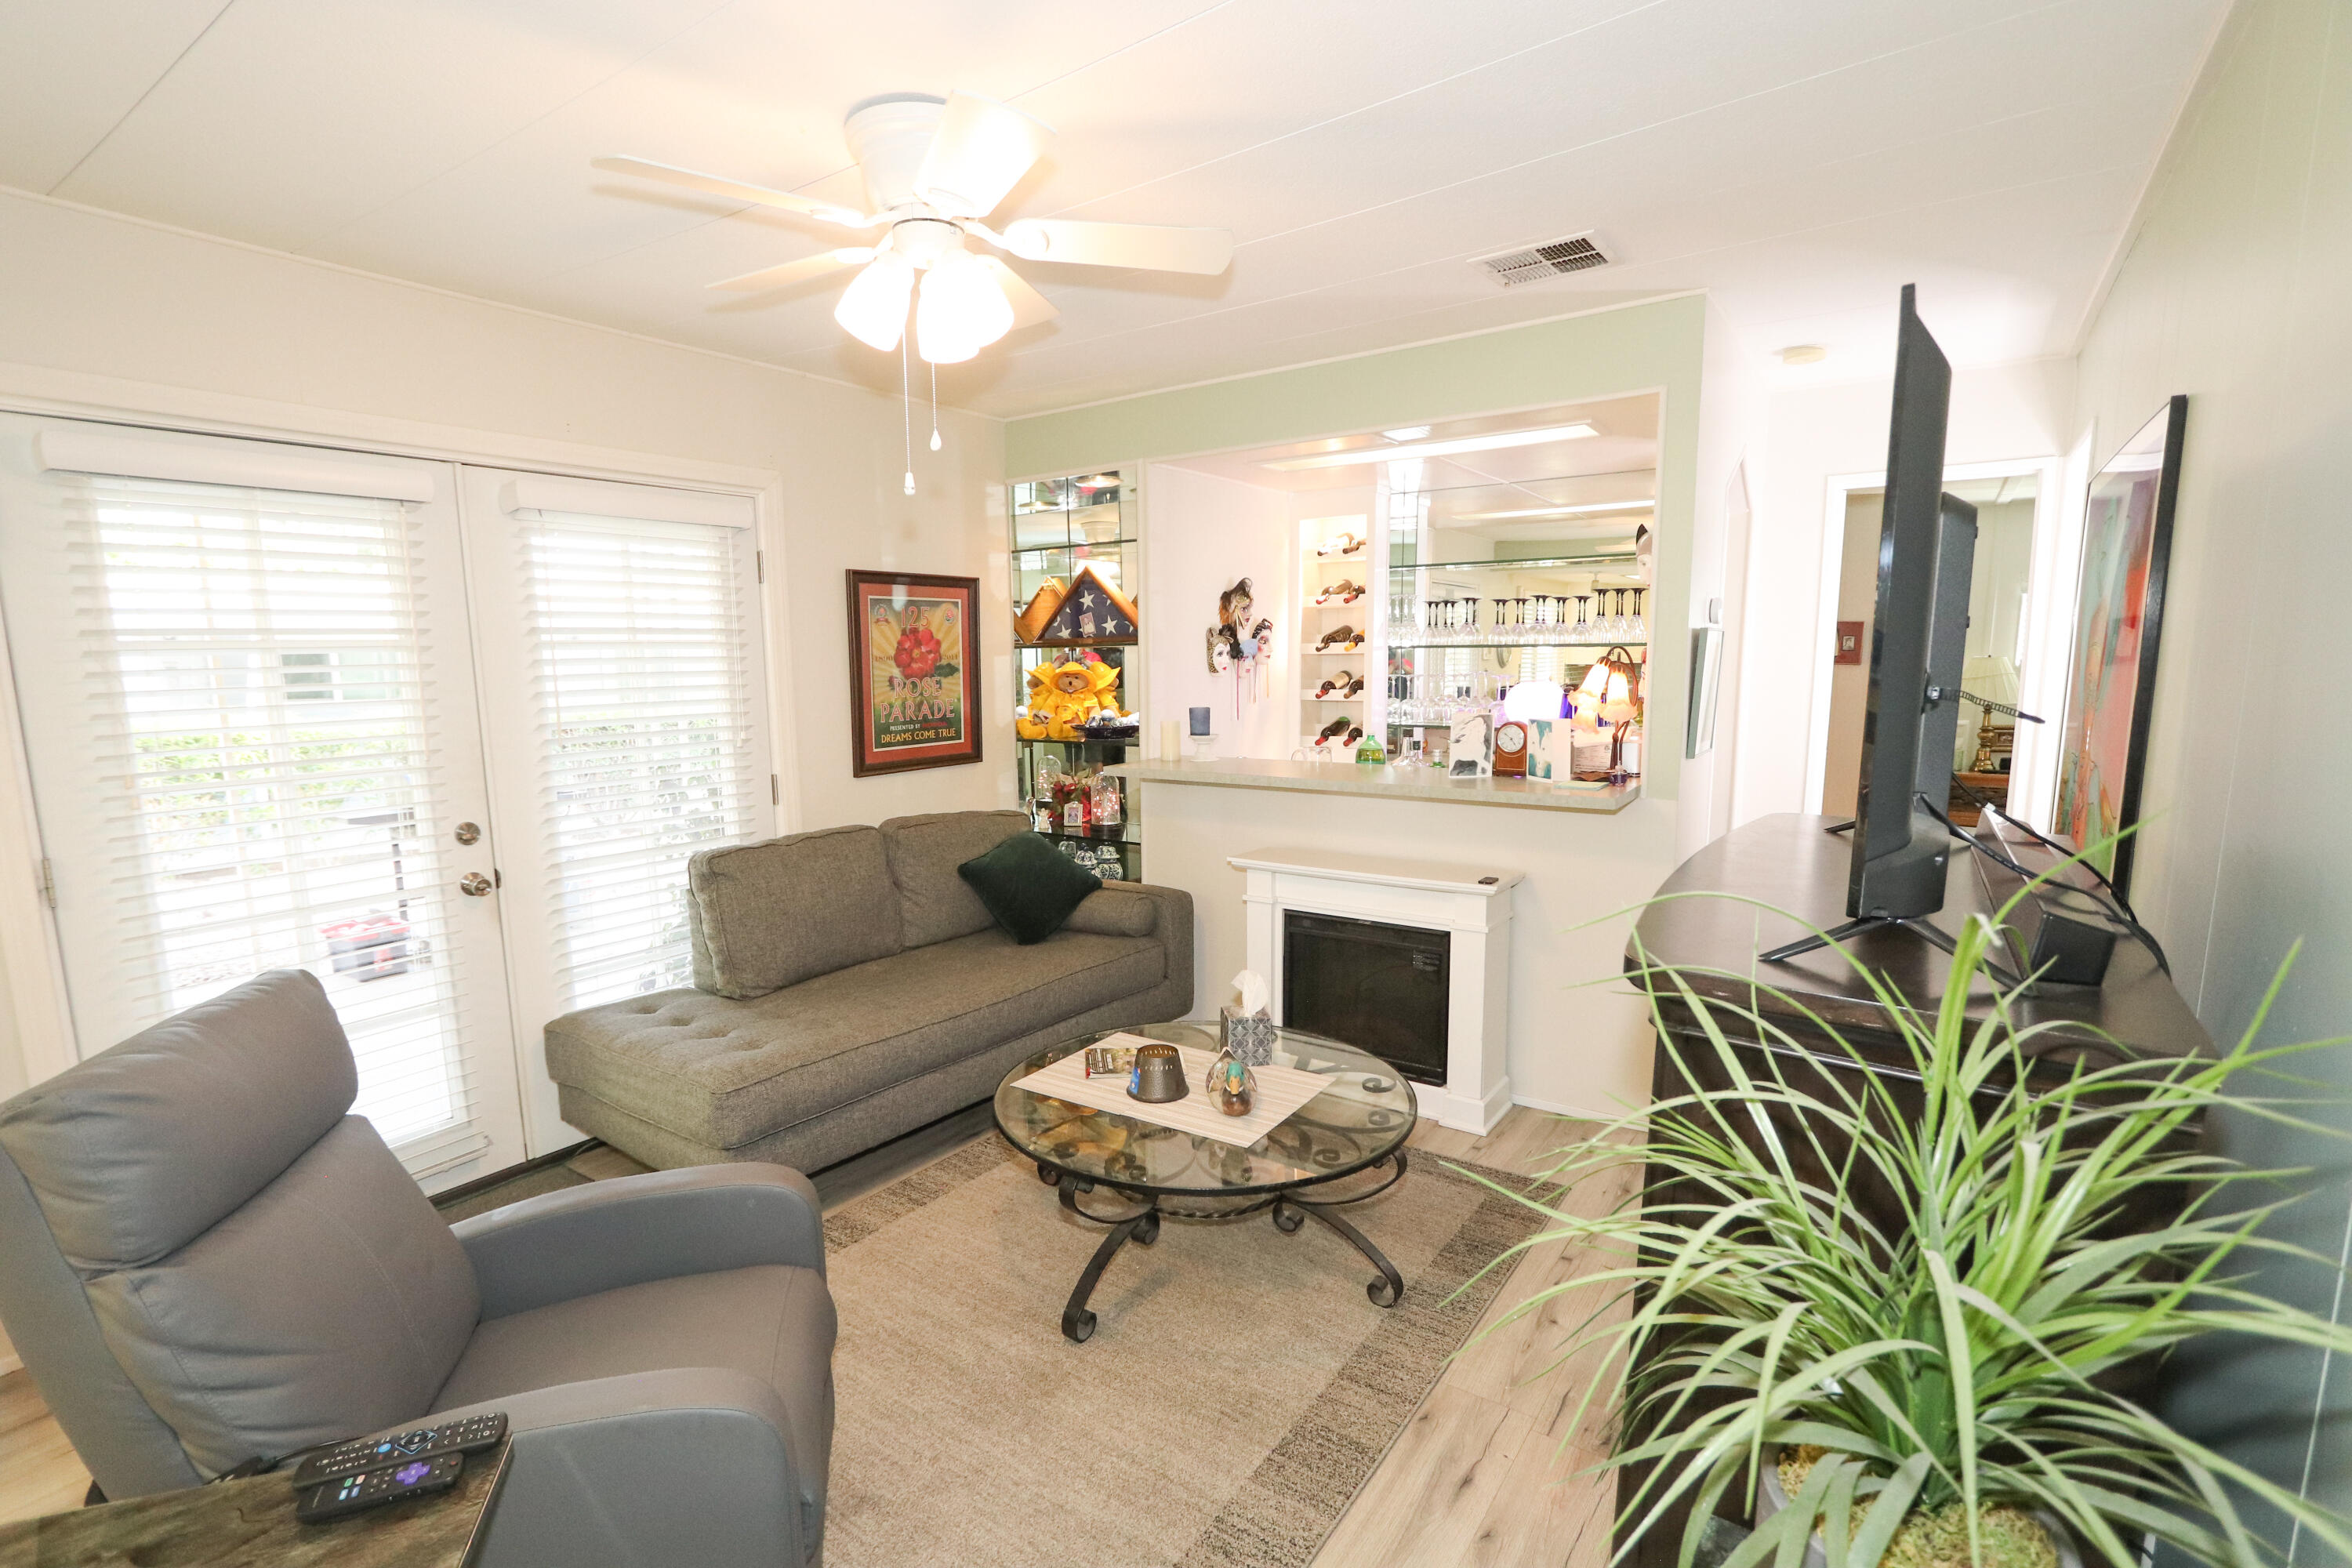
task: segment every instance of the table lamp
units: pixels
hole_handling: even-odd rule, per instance
[[[1628,650],[1621,646],[1612,646],[1588,668],[1575,693],[1577,718],[1607,722],[1612,727],[1612,772],[1622,769],[1624,726],[1639,715],[1638,690],[1639,668]]]

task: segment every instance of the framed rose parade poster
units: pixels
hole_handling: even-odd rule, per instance
[[[976,578],[852,570],[847,573],[854,774],[857,776],[981,762],[982,723],[977,640],[978,582]]]

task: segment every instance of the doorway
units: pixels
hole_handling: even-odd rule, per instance
[[[1947,470],[1946,491],[1977,507],[1979,532],[1972,569],[1964,692],[2037,711],[2048,659],[2037,657],[2035,578],[2050,552],[2037,548],[2054,530],[2058,486],[2054,459],[1961,466]],[[1820,665],[1816,670],[1808,795],[1813,809],[1843,818],[1853,816],[1857,798],[1884,499],[1883,474],[1832,481],[1824,552]],[[2036,727],[1985,706],[1963,700],[1953,764],[1956,779],[1950,808],[1957,822],[1973,825],[1982,804],[1999,805],[2039,823],[2044,784],[2038,769],[2051,744]]]

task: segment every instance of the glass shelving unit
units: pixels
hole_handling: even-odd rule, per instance
[[[1139,510],[1137,498],[1119,469],[1018,482],[1008,487],[1013,607],[1017,616],[1050,577],[1068,584],[1081,568],[1090,565],[1106,582],[1134,597],[1140,573]],[[1040,829],[1057,847],[1104,877],[1140,880],[1143,834],[1135,815],[1139,801],[1120,779],[1123,823],[1109,828]],[[1121,671],[1116,698],[1122,710],[1140,713],[1142,661],[1136,642],[1091,641],[1038,647],[1022,644],[1016,638],[1011,708],[1026,709],[1030,671],[1089,652]],[[1049,758],[1065,773],[1123,763],[1133,742],[1026,740],[1013,736],[1017,786],[1034,820],[1039,773]]]
[[[1621,646],[1641,658],[1648,642],[1646,591],[1633,553],[1619,552],[1423,562],[1415,559],[1411,541],[1392,536],[1387,576],[1389,592],[1385,620],[1388,679],[1386,714],[1391,756],[1412,752],[1421,732],[1448,730],[1457,713],[1491,705],[1502,689],[1522,681],[1549,680],[1571,688],[1607,648]]]

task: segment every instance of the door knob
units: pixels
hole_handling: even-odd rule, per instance
[[[494,885],[490,879],[478,872],[469,872],[461,878],[458,884],[459,889],[466,896],[479,897],[488,895],[492,889]]]
[[[456,841],[462,846],[470,846],[478,843],[481,836],[481,830],[478,824],[468,821],[457,824],[454,835]]]

